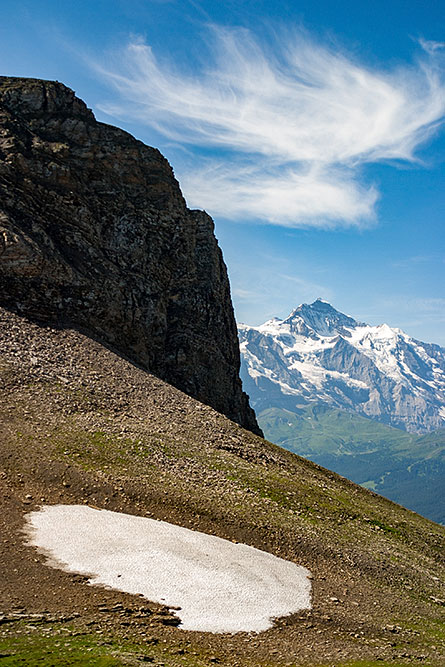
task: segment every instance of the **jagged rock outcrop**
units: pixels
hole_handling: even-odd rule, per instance
[[[58,326],[76,328],[101,341],[125,357],[253,431],[260,432],[239,377],[239,349],[226,270],[214,233],[212,220],[205,212],[188,210],[168,161],[155,149],[147,146],[122,130],[96,121],[92,112],[70,89],[58,82],[0,77],[0,304],[34,320]]]

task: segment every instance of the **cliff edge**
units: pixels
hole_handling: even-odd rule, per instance
[[[126,358],[254,432],[261,433],[239,378],[239,347],[226,268],[214,234],[213,220],[203,211],[189,211],[169,164],[159,151],[145,145],[122,130],[96,121],[92,111],[62,83],[30,79],[0,77],[0,304],[32,320],[64,328],[73,327],[102,342]]]

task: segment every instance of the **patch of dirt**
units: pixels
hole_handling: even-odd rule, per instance
[[[2,584],[0,639],[45,636],[44,628],[60,624],[69,636],[90,632],[105,640],[156,648],[155,664],[248,666],[261,665],[339,665],[362,659],[387,661],[391,664],[445,664],[443,621],[445,529],[318,466],[262,440],[209,408],[134,366],[77,332],[40,327],[5,311],[0,311],[0,377],[2,392],[0,431],[0,576]],[[27,545],[23,532],[25,513],[47,503],[85,503],[91,506],[157,518],[260,548],[309,568],[313,576],[313,610],[278,620],[273,628],[261,634],[217,635],[180,630],[174,612],[136,596],[89,585],[85,578],[46,566],[46,555]],[[130,652],[135,665],[144,659]],[[121,654],[116,664],[126,664]]]

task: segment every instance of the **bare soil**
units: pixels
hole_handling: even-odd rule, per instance
[[[444,528],[293,454],[272,445],[75,331],[40,327],[2,309],[0,313],[0,378],[2,389],[0,429],[0,575],[2,598],[0,621],[0,657],[2,664],[81,665],[153,664],[178,666],[219,664],[229,666],[418,664],[445,665],[444,599]],[[88,585],[86,578],[49,567],[44,554],[27,545],[23,530],[25,514],[43,504],[78,503],[160,519],[260,548],[309,568],[313,576],[313,610],[277,620],[274,627],[264,633],[215,634],[183,631],[172,611],[139,597]]]

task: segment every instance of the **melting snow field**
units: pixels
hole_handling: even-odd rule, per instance
[[[161,521],[78,505],[54,505],[27,514],[26,532],[29,538],[29,543],[43,550],[49,557],[48,564],[64,570],[89,575],[91,584],[99,584],[132,594],[141,594],[148,599],[169,606],[182,608],[177,612],[183,629],[216,632],[264,631],[273,625],[272,619],[311,607],[311,587],[309,571],[303,567],[247,545],[235,544],[223,539]]]

